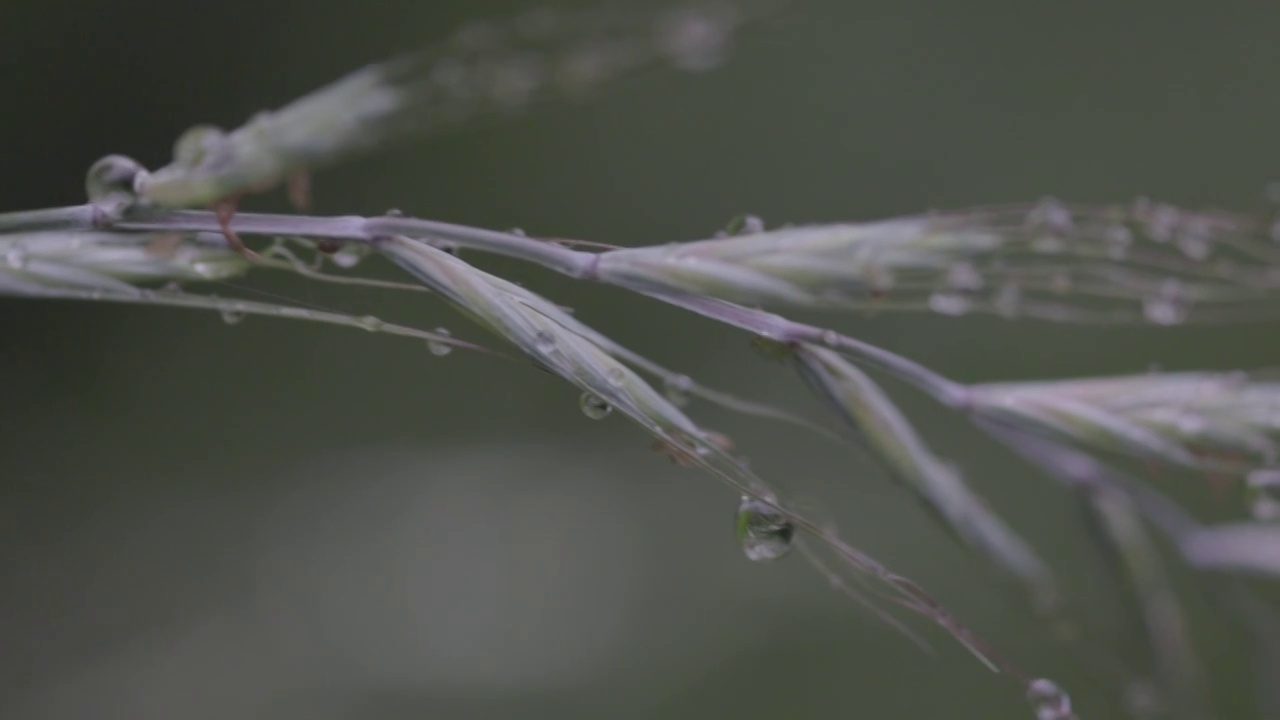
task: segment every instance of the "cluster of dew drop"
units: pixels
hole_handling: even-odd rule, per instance
[[[945,269],[940,285],[928,298],[928,308],[937,313],[955,317],[967,315],[984,302],[998,315],[1012,319],[1019,314],[1025,295],[1024,288],[1018,279],[1011,277],[992,284],[977,263],[963,258],[951,264]],[[1060,255],[1067,251],[1071,235],[1075,229],[1075,220],[1068,206],[1054,198],[1044,198],[1033,206],[1025,215],[1022,231],[1030,233],[1029,247],[1033,252],[1043,255]],[[1054,274],[1049,283],[1054,293],[1063,294],[1071,289],[1071,278],[1066,269]],[[991,261],[991,270],[1002,271],[1000,259]]]
[[[1109,304],[1117,316],[1132,316],[1163,327],[1188,322],[1198,298],[1210,297],[1246,267],[1239,260],[1267,250],[1251,246],[1260,231],[1269,246],[1280,242],[1280,219],[1268,222],[1261,231],[1232,217],[1187,211],[1143,198],[1125,206],[1074,209],[1054,198],[1045,198],[1027,210],[1005,209],[937,216],[945,232],[986,233],[996,246],[973,255],[963,254],[942,268],[927,297],[927,308],[942,315],[962,316],[981,309],[1011,319],[1032,310],[1039,315],[1067,317]],[[1280,274],[1263,275],[1249,281],[1274,285]],[[1143,243],[1140,256],[1134,252],[1140,238]]]

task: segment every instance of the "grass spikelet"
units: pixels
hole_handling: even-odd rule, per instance
[[[229,250],[222,242],[206,243],[193,242],[191,237],[176,233],[156,233],[147,236],[85,230],[0,234],[0,284],[8,288],[57,286],[129,292],[137,282],[174,282],[223,280],[243,274],[249,267],[248,260]]]
[[[1037,610],[1048,612],[1058,607],[1059,599],[1052,572],[1031,547],[967,486],[956,469],[936,457],[901,412],[868,376],[838,353],[823,347],[801,344],[793,350],[794,365],[810,387],[856,430],[859,438],[880,458],[892,473],[906,483],[957,537],[1025,585]]]
[[[1084,446],[1141,457],[1160,463],[1221,472],[1241,473],[1251,468],[1276,463],[1280,447],[1280,383],[1262,376],[1243,373],[1185,372],[1136,375],[1035,382],[994,383],[970,387],[974,412],[989,416],[1001,416]]]
[[[664,440],[680,435],[705,451],[715,445],[701,438],[702,430],[662,394],[593,340],[595,332],[549,301],[517,285],[477,269],[450,254],[413,239],[398,236],[387,239],[378,246],[380,251],[483,327],[524,352],[541,366],[607,403]]]
[[[747,235],[614,251],[600,257],[600,276],[608,281],[630,287],[706,295],[749,305],[847,310],[928,311],[954,316],[978,313],[1066,322],[1178,324],[1190,322],[1247,321],[1280,316],[1280,254],[1268,238],[1269,228],[1251,219],[1219,213],[1196,213],[1142,200],[1127,206],[1070,206],[1049,198],[1036,204],[942,212],[871,222],[788,227]]]

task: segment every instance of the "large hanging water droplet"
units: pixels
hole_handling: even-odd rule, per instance
[[[775,560],[784,556],[790,551],[794,535],[794,527],[790,520],[776,508],[763,501],[744,495],[738,508],[736,518],[736,535],[746,557],[753,561]]]
[[[1246,500],[1248,504],[1250,513],[1255,520],[1266,522],[1280,521],[1280,468],[1263,468],[1251,471],[1246,477]]]
[[[584,392],[580,398],[580,407],[584,415],[593,420],[599,420],[604,418],[612,412],[612,406],[595,394],[588,392]]]
[[[1027,698],[1032,705],[1036,713],[1036,720],[1073,720],[1075,716],[1072,710],[1070,697],[1053,681],[1042,678],[1034,680],[1028,685]]]
[[[678,407],[683,407],[687,405],[689,401],[689,396],[694,384],[691,378],[686,375],[675,375],[665,379],[663,385],[664,393],[668,400]]]
[[[439,339],[429,339],[427,342],[428,349],[431,354],[438,357],[446,356],[452,352],[453,346]],[[447,338],[452,335],[446,328],[440,327],[433,331],[435,335]]]

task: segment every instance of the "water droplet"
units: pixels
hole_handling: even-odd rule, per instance
[[[784,556],[790,551],[795,532],[794,527],[790,520],[776,508],[765,502],[744,495],[737,510],[736,521],[736,535],[746,557],[753,561],[775,560]]]
[[[689,401],[689,396],[694,384],[691,378],[686,375],[676,375],[665,379],[663,385],[664,393],[668,400],[678,407],[683,407],[687,405]]]
[[[1207,232],[1202,233],[1185,230],[1179,233],[1176,242],[1177,247],[1191,260],[1200,261],[1206,260],[1211,253],[1212,247],[1211,237]]]
[[[1155,295],[1144,300],[1143,307],[1144,315],[1151,322],[1162,326],[1176,325],[1186,320],[1189,310],[1186,295],[1182,284],[1176,279],[1170,278],[1163,281],[1158,291]]]
[[[1249,507],[1250,513],[1255,520],[1266,522],[1280,521],[1280,468],[1263,468],[1250,471],[1246,477],[1246,500]]]
[[[1163,203],[1148,207],[1145,219],[1147,232],[1154,241],[1163,243],[1171,240],[1181,220],[1181,212],[1175,207]]]
[[[238,324],[244,320],[246,314],[243,310],[237,307],[230,307],[220,311],[221,320],[228,325],[234,325]]]
[[[453,346],[438,339],[429,339],[427,342],[428,349],[431,354],[438,357],[446,356],[452,352]],[[440,327],[433,332],[437,335],[446,338],[450,337],[451,333],[446,328]]]
[[[199,276],[207,278],[216,277],[219,272],[218,267],[215,263],[201,262],[196,262],[191,265],[191,269]]]
[[[694,450],[699,456],[706,457],[713,455],[717,452],[728,453],[734,449],[734,442],[729,436],[722,433],[710,430],[703,430],[699,435],[699,439]],[[738,461],[745,466],[747,462],[739,457]]]
[[[526,231],[519,227],[514,227],[509,230],[509,234],[515,235],[521,237],[527,237]]]
[[[1039,201],[1028,215],[1028,224],[1033,227],[1057,234],[1066,234],[1072,230],[1074,224],[1072,214],[1067,206],[1056,198],[1046,197]]]
[[[1133,241],[1133,233],[1126,227],[1122,225],[1113,225],[1106,228],[1103,234],[1103,238],[1107,245],[1107,252],[1109,257],[1114,260],[1122,260],[1126,258]]]
[[[1041,678],[1034,680],[1028,685],[1027,698],[1035,710],[1036,714],[1036,720],[1072,720],[1074,717],[1069,696],[1053,681]]]
[[[335,252],[330,255],[330,258],[335,265],[344,269],[349,269],[355,267],[365,255],[365,247],[351,243],[347,243]]]
[[[718,232],[716,236],[723,237],[763,233],[766,229],[764,221],[758,216],[748,214],[737,216],[731,219],[724,229]]]
[[[369,331],[373,332],[381,330],[385,326],[385,322],[373,315],[367,315],[359,318],[358,321],[360,327]]]
[[[584,415],[591,419],[596,420],[602,419],[609,415],[612,411],[612,407],[605,401],[601,398],[589,392],[584,392],[580,398],[580,407]]]
[[[823,331],[820,337],[823,344],[833,348],[839,347],[841,340],[840,334],[833,330],[828,329]]]
[[[615,367],[607,371],[606,376],[607,382],[614,387],[621,387],[625,382],[627,378],[627,374],[623,369]]]
[[[12,269],[17,270],[21,270],[26,267],[28,260],[26,253],[19,248],[9,249],[5,256],[6,264]]]
[[[544,331],[538,331],[534,337],[534,344],[537,351],[543,354],[551,354],[556,348],[556,341],[554,337],[550,332]]]
[[[145,172],[142,166],[130,158],[119,155],[110,155],[95,162],[87,172],[86,181],[86,193],[91,203],[99,204],[117,200],[127,202],[133,200],[135,183]]]
[[[958,262],[947,269],[946,282],[949,287],[958,291],[973,291],[980,290],[984,284],[984,279],[974,265],[968,262]]]
[[[941,314],[953,316],[960,316],[969,312],[972,304],[969,298],[959,294],[938,292],[931,295],[928,302],[930,309]]]

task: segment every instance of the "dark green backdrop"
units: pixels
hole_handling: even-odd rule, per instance
[[[568,387],[530,370],[462,353],[436,359],[419,343],[344,330],[251,319],[232,328],[208,313],[0,300],[0,715],[16,718],[826,717],[1031,717],[1017,690],[935,633],[939,654],[928,656],[840,597],[796,558],[768,567],[747,563],[730,533],[735,497],[709,478],[668,466],[625,421],[587,422]],[[319,211],[373,213],[394,206],[418,216],[626,244],[704,237],[736,213],[755,212],[771,222],[861,219],[1050,195],[1080,201],[1124,201],[1141,194],[1192,206],[1256,207],[1266,182],[1278,176],[1280,9],[1265,3],[920,3],[809,0],[766,32],[746,38],[729,66],[703,77],[658,73],[614,84],[588,102],[551,105],[515,119],[482,122],[316,178]],[[365,63],[441,37],[465,19],[498,16],[528,1],[123,3],[9,0],[0,11],[0,209],[80,203],[83,171],[98,155],[121,151],[157,165],[180,130],[200,120],[230,125]],[[863,458],[793,432],[693,407],[700,418],[733,434],[758,469],[794,494],[819,496],[850,539],[931,588],[1018,662],[1066,683],[1089,719],[1118,713],[999,585]],[[1280,348],[1273,329],[1120,330],[893,316],[825,320],[967,380],[1275,364]],[[747,350],[743,337],[606,289],[583,287],[508,263],[487,263],[564,303],[623,342],[698,376],[806,408],[798,383]],[[910,393],[899,394],[931,440],[1058,563],[1104,632],[1122,630],[1065,494]],[[429,297],[341,291],[267,277],[253,286],[312,304],[484,337]]]

